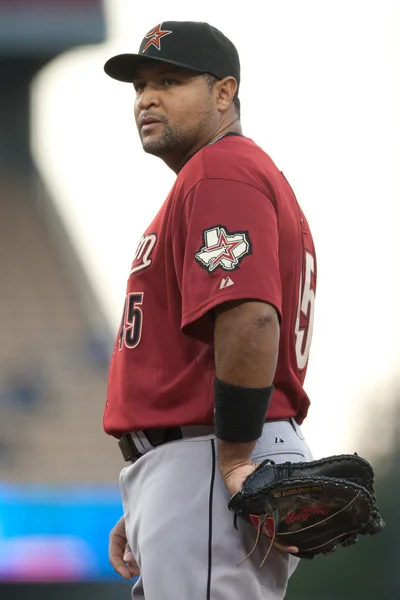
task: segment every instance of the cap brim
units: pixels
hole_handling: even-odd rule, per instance
[[[192,67],[186,64],[174,61],[144,56],[137,54],[120,54],[111,58],[105,63],[104,70],[109,76],[119,81],[131,83],[134,79],[138,68],[145,63],[158,63],[169,64],[184,69],[200,73],[205,73],[206,71]]]

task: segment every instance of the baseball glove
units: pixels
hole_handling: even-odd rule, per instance
[[[358,534],[377,534],[384,528],[385,524],[377,508],[374,490],[374,472],[370,463],[358,454],[333,456],[309,462],[277,464],[270,460],[264,460],[245,481],[240,491],[233,495],[228,504],[229,509],[235,513],[234,524],[237,529],[237,517],[253,525],[258,532],[254,547],[246,558],[252,554],[258,544],[261,534],[266,534],[271,540],[270,546],[260,566],[264,563],[275,540],[287,546],[296,546],[300,550],[294,556],[311,559],[318,554],[330,554],[338,545],[349,546],[358,541]]]

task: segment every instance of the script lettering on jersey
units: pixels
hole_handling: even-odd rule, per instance
[[[130,275],[144,270],[150,267],[152,263],[152,254],[156,245],[157,240],[157,236],[154,232],[143,236],[140,240],[134,257],[131,270]]]

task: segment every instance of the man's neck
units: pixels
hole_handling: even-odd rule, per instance
[[[237,117],[234,121],[224,126],[220,126],[212,136],[200,141],[193,147],[182,157],[163,156],[162,158],[167,166],[173,170],[177,175],[183,167],[201,148],[214,143],[228,133],[236,133],[243,136],[240,120]]]

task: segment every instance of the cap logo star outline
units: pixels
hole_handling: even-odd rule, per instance
[[[239,268],[239,263],[247,254],[251,254],[251,245],[249,236],[247,231],[240,231],[231,233],[223,226],[216,226],[203,232],[204,241],[204,245],[195,255],[195,260],[204,268],[211,273],[218,268],[226,270],[233,270]]]
[[[168,30],[161,30],[162,24],[161,23],[148,32],[144,38],[148,40],[145,44],[141,53],[145,52],[152,44],[157,50],[161,51],[161,38],[167,35],[172,34],[172,31]]]

